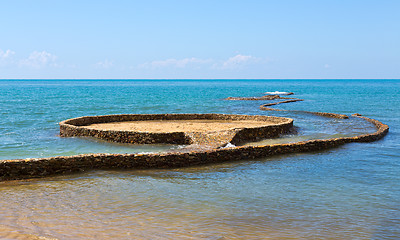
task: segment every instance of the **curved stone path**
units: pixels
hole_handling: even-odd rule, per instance
[[[349,118],[347,115],[341,114],[332,113],[322,112],[301,111],[299,110],[286,110],[271,108],[268,106],[272,106],[285,103],[297,102],[298,101],[303,101],[303,99],[298,99],[294,100],[290,100],[272,103],[265,104],[260,106],[260,110],[269,111],[283,111],[298,112],[305,113],[322,116],[326,117],[343,119],[347,119]]]
[[[284,99],[295,99],[297,98],[286,97],[282,97],[278,95],[264,95],[266,96],[256,97],[230,97],[223,99],[226,100],[245,100],[254,101],[267,100]],[[299,99],[299,101],[303,101],[301,100]]]
[[[278,95],[265,95],[267,96],[257,97],[229,97],[224,100],[268,100],[285,99],[289,99],[284,101],[283,101],[264,104],[260,106],[260,110],[267,111],[283,111],[298,112],[305,113],[322,116],[326,117],[344,119],[348,119],[348,116],[343,114],[330,113],[324,112],[313,112],[309,111],[291,110],[284,110],[280,109],[272,108],[269,106],[273,106],[286,103],[298,102],[299,101],[304,101],[304,99],[294,98],[282,97]],[[291,96],[295,93],[291,92],[290,94]]]
[[[12,180],[43,177],[53,175],[89,171],[97,169],[145,169],[185,167],[206,164],[263,158],[274,155],[281,154],[307,152],[318,151],[340,146],[347,143],[356,142],[370,142],[378,140],[382,138],[388,133],[389,129],[388,125],[384,124],[377,120],[364,117],[359,114],[353,114],[352,116],[361,118],[375,125],[377,129],[374,133],[364,134],[353,137],[346,137],[303,141],[294,143],[277,144],[258,146],[243,146],[222,148],[204,149],[195,149],[194,151],[178,152],[153,153],[139,154],[86,154],[71,156],[65,156],[45,158],[20,159],[0,161],[0,180]],[[335,117],[338,115],[333,113],[320,113],[324,116]]]

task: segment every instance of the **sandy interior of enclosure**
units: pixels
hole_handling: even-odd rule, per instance
[[[260,121],[242,120],[238,121],[218,120],[150,120],[148,121],[135,121],[119,122],[105,123],[93,124],[86,126],[82,126],[82,127],[100,130],[134,131],[139,132],[154,132],[158,133],[169,132],[203,132],[216,131],[227,130],[237,128],[246,128],[266,126],[274,124],[277,124],[269,121]]]

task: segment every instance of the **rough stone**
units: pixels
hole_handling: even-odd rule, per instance
[[[123,143],[146,144],[162,143],[175,144],[184,144],[211,145],[216,147],[225,145],[229,142],[236,144],[248,141],[253,141],[264,138],[276,137],[280,134],[288,132],[293,126],[293,120],[288,118],[264,116],[242,115],[212,114],[151,114],[149,115],[135,114],[129,115],[119,115],[89,116],[76,118],[67,120],[60,123],[60,136],[64,137],[83,136],[95,137],[109,141]],[[138,121],[161,120],[200,120],[198,119],[206,120],[243,121],[250,120],[260,122],[260,126],[254,127],[247,127],[216,131],[206,132],[144,132],[121,130],[105,130],[95,129],[84,127],[92,124],[118,122]]]

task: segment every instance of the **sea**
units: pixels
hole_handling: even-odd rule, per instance
[[[352,143],[328,150],[272,156],[258,159],[173,169],[127,170],[100,170],[34,179],[0,182],[0,239],[246,239],[400,239],[400,80],[333,80],[243,80],[237,79],[215,80],[170,80],[0,80],[0,160],[50,157],[94,153],[139,153],[168,151],[183,148],[178,145],[136,145],[111,143],[96,139],[79,137],[63,138],[59,136],[59,122],[75,117],[114,114],[201,113],[242,114],[280,116],[293,118],[296,131],[276,139],[266,139],[260,142],[246,144],[258,145],[357,135],[374,132],[372,124],[358,118],[334,119],[308,114],[301,111],[329,112],[349,115],[358,113],[389,125],[390,131],[383,139],[369,143]],[[257,97],[273,91],[292,92],[294,97],[305,101],[277,105],[273,108],[290,111],[261,111],[258,106],[272,101],[227,101],[226,97]]]

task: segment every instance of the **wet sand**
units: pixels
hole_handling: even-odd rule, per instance
[[[146,132],[166,133],[167,132],[208,132],[226,130],[238,128],[248,128],[272,125],[275,123],[268,121],[248,121],[244,120],[238,121],[210,120],[152,120],[150,121],[139,121],[117,122],[107,123],[93,124],[83,127],[92,129],[103,130],[109,130]]]

